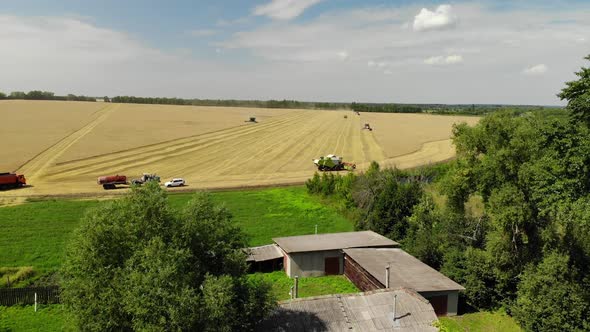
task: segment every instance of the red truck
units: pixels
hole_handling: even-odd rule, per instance
[[[128,184],[127,179],[127,177],[123,175],[114,175],[110,176],[102,176],[97,179],[97,184],[102,185],[105,190],[110,189],[115,189],[116,185],[120,185],[121,184],[126,185]]]
[[[23,186],[26,185],[26,180],[24,175],[11,173],[0,173],[0,189],[3,189],[18,188]]]

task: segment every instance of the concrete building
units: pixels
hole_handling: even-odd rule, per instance
[[[310,235],[275,238],[272,239],[278,246],[282,252],[284,261],[283,266],[287,275],[292,278],[296,276],[303,277],[344,274],[344,255],[342,249],[353,248],[390,248],[399,247],[398,243],[376,233],[371,231],[363,231],[361,232],[352,232]]]
[[[389,248],[387,249],[344,249],[344,273],[361,291],[368,291],[385,288],[396,288],[401,287],[413,289],[429,301],[432,305],[437,315],[445,315],[452,316],[457,314],[458,304],[458,293],[465,288],[399,248]]]
[[[280,303],[278,309],[260,325],[259,331],[288,331],[292,332],[315,331],[349,331],[368,332],[373,331],[430,332],[439,331],[432,324],[438,320],[434,310],[427,300],[412,290],[403,288],[372,291],[364,293],[340,295],[332,295],[291,300]]]
[[[273,238],[276,244],[246,249],[249,254],[248,261],[253,270],[268,271],[283,268],[290,278],[343,274],[362,291],[370,291],[387,288],[397,288],[401,287],[414,290],[431,303],[437,315],[456,315],[458,310],[458,293],[465,288],[399,248],[398,243],[371,231],[365,231]],[[387,278],[386,267],[388,267],[389,273]]]

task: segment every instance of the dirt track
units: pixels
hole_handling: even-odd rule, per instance
[[[72,149],[81,151],[83,146],[112,145],[113,135],[100,134],[111,120],[121,114],[120,108],[128,105],[103,104],[103,108],[93,113],[88,120],[77,129],[24,164],[18,171],[26,175],[31,186],[17,190],[0,192],[0,205],[2,200],[6,203],[30,196],[65,195],[91,196],[104,194],[102,187],[96,184],[96,178],[103,175],[124,174],[131,178],[139,177],[143,172],[155,172],[165,180],[174,177],[184,177],[188,185],[185,189],[245,187],[279,184],[302,183],[316,171],[311,159],[330,153],[342,155],[345,160],[357,163],[360,169],[366,168],[373,159],[385,165],[406,168],[453,158],[454,149],[448,137],[450,133],[450,126],[446,124],[447,139],[431,142],[425,141],[416,143],[409,136],[407,144],[413,144],[417,147],[414,152],[393,154],[380,143],[375,131],[361,130],[365,118],[348,111],[270,110],[271,114],[262,118],[259,123],[246,123],[236,118],[244,116],[241,112],[233,121],[234,126],[209,131],[197,130],[198,134],[166,140],[161,134],[155,138],[146,139],[145,143],[160,142],[133,147],[131,143],[114,145],[117,149],[102,154],[76,159],[66,156],[83,155],[78,152],[71,154]],[[383,128],[386,123],[371,123],[378,128]],[[393,113],[391,118],[382,118],[395,120]],[[388,135],[382,131],[381,136]]]

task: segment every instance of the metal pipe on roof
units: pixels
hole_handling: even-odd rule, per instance
[[[390,288],[390,264],[388,264],[385,268],[385,286],[386,288]]]

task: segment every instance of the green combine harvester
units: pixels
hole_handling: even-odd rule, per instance
[[[314,164],[318,167],[318,170],[323,171],[335,171],[346,170],[351,171],[357,167],[354,163],[343,162],[341,157],[332,154],[326,155],[328,156],[323,156],[318,159],[313,160]]]

